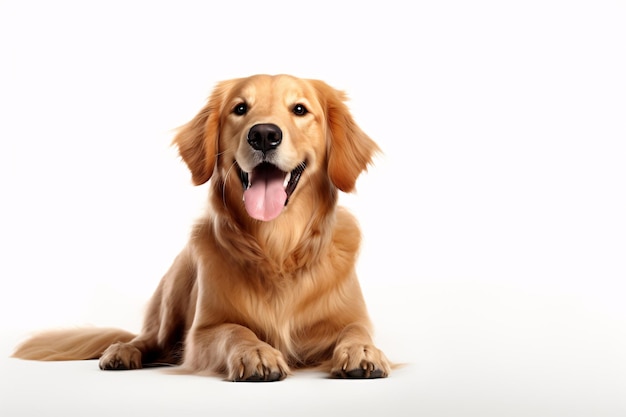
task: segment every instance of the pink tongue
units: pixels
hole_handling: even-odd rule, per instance
[[[281,213],[287,199],[287,195],[283,186],[284,178],[285,174],[277,169],[264,167],[250,174],[250,179],[251,187],[244,191],[243,197],[246,210],[250,216],[256,219],[264,221],[269,221],[274,219]]]

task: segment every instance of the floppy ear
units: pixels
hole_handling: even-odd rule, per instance
[[[380,148],[368,135],[364,133],[354,120],[345,103],[346,99],[345,93],[335,89],[320,81],[314,81],[320,100],[325,106],[330,139],[329,147],[328,172],[330,179],[339,190],[346,192],[353,192],[358,175],[367,170],[367,166],[371,164],[374,155],[380,152]]]
[[[206,106],[189,122],[180,128],[172,143],[178,147],[179,153],[182,158],[192,173],[192,180],[195,185],[200,185],[208,181],[212,175],[216,161],[219,133],[221,104],[226,88],[226,83],[220,83],[216,87],[210,97]]]

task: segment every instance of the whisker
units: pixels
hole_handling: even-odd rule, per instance
[[[228,177],[235,166],[237,164],[234,161],[228,169],[225,176],[222,188],[222,200],[225,207],[226,207],[226,203],[225,196],[226,192],[225,191]]]
[[[304,180],[306,181],[306,186],[308,186],[313,187],[310,176],[306,174]],[[317,206],[319,203],[319,198],[318,194],[314,192],[313,195],[315,199],[314,206]],[[301,162],[298,166],[298,168],[303,169],[301,170],[306,171],[306,164],[305,162]],[[302,184],[302,179],[301,177],[301,182],[299,186],[301,187],[305,186],[305,184]]]

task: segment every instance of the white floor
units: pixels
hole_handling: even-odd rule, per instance
[[[608,311],[578,302],[575,298],[534,294],[517,289],[479,283],[470,286],[433,283],[408,287],[364,288],[377,329],[377,343],[392,360],[406,363],[388,379],[364,381],[333,380],[318,372],[301,371],[279,383],[232,383],[209,377],[170,375],[163,369],[117,372],[100,372],[95,361],[47,363],[24,361],[8,358],[13,345],[27,333],[6,331],[2,336],[2,354],[0,360],[0,415],[5,416],[99,416],[138,413],[155,416],[249,414],[260,416],[378,415],[411,416],[594,416],[624,416],[626,412],[626,337],[623,317],[616,320]]]

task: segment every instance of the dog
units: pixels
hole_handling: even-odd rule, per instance
[[[220,376],[229,381],[281,381],[296,369],[316,367],[336,378],[387,378],[393,365],[373,343],[370,320],[355,270],[361,235],[356,218],[338,204],[339,192],[353,192],[357,178],[371,165],[380,148],[356,123],[347,106],[345,94],[320,80],[304,79],[288,75],[260,75],[218,82],[205,105],[193,119],[177,131],[173,142],[190,171],[194,185],[208,184],[210,207],[194,225],[187,243],[160,282],[149,303],[142,329],[137,335],[121,330],[93,328],[50,331],[33,336],[17,348],[13,357],[36,360],[65,360],[98,359],[102,370],[136,369],[156,364],[176,365],[181,372]]]

